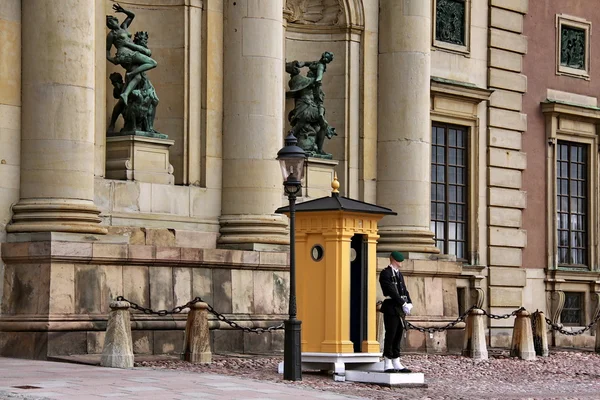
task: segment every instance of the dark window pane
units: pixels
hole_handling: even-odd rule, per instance
[[[437,184],[437,200],[442,202],[445,201],[445,185],[441,184]]]
[[[583,316],[583,294],[579,292],[565,292],[565,301],[563,309],[561,313],[561,322],[565,325],[577,326],[581,326],[585,324]]]
[[[467,252],[466,248],[467,224],[467,202],[468,179],[467,162],[468,158],[467,147],[467,132],[465,128],[454,126],[435,124],[435,130],[436,140],[432,150],[435,154],[435,159],[432,155],[432,192],[435,188],[435,195],[432,194],[431,212],[432,218],[431,229],[435,235],[436,246],[446,254],[453,254],[462,259]]]
[[[444,147],[438,147],[437,150],[437,163],[445,164],[445,160]]]
[[[587,168],[586,145],[582,144],[561,141],[558,145],[557,171],[560,176],[557,180],[557,195],[558,263],[562,265],[587,266],[588,242],[586,223],[588,208],[587,190],[588,184],[586,174]]]
[[[437,173],[438,181],[436,182],[445,182],[445,167],[443,166],[438,166],[437,169]]]
[[[457,163],[457,150],[452,148],[450,149],[449,150],[449,165],[456,165]]]
[[[449,167],[448,170],[448,181],[451,185],[452,184],[456,183],[456,167]]]

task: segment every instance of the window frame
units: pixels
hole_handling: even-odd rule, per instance
[[[598,244],[596,240],[598,233],[598,210],[596,190],[598,186],[598,140],[596,132],[596,124],[600,123],[600,108],[585,106],[579,106],[558,101],[548,101],[542,102],[542,111],[546,118],[546,131],[548,143],[547,164],[547,230],[547,266],[549,270],[578,271],[598,271]],[[586,191],[588,216],[586,216],[587,234],[587,257],[588,265],[584,266],[576,265],[558,265],[558,226],[557,219],[558,215],[557,200],[558,191],[557,186],[557,173],[558,141],[578,143],[587,145],[587,186]]]
[[[591,61],[591,44],[592,22],[581,18],[564,14],[557,14],[555,26],[556,30],[556,44],[555,48],[556,56],[556,75],[563,75],[581,79],[590,80],[591,72],[590,59]],[[584,31],[585,39],[585,69],[579,69],[561,65],[561,52],[562,46],[561,35],[562,27],[565,25],[572,28],[582,30]]]
[[[471,0],[462,0],[465,4],[465,24],[464,28],[465,38],[465,45],[460,45],[441,41],[436,39],[437,11],[437,6],[438,0],[433,0],[432,15],[432,48],[455,53],[467,56],[470,56],[471,46]]]
[[[480,88],[472,84],[454,81],[438,77],[431,77],[431,92],[430,129],[434,122],[462,126],[468,128],[467,135],[467,145],[469,150],[467,156],[468,183],[467,204],[468,219],[467,238],[467,260],[465,265],[474,266],[481,265],[482,261],[486,259],[486,254],[482,254],[486,247],[481,241],[485,240],[487,227],[485,221],[486,209],[481,200],[484,196],[480,191],[485,189],[485,175],[486,171],[483,165],[482,155],[486,154],[485,148],[480,149],[480,146],[485,146],[485,126],[480,125],[480,117],[485,119],[486,111],[485,103],[493,92],[489,89]]]
[[[569,219],[578,214],[571,210],[571,206],[572,198],[578,198],[571,193],[572,182],[578,182],[570,177],[571,170],[570,169],[572,165],[578,162],[578,160],[572,160],[571,153],[573,147],[578,147],[584,150],[583,162],[585,169],[583,172],[585,185],[583,198],[585,202],[584,227],[583,231],[585,235],[584,255],[585,263],[561,263],[559,254],[561,246],[559,236],[561,228],[557,222],[557,264],[558,268],[580,269],[588,269],[590,262],[589,256],[590,254],[589,250],[590,244],[589,235],[590,227],[588,219],[589,211],[591,207],[588,197],[590,183],[589,178],[589,173],[590,149],[588,144],[570,140],[567,141],[558,139],[556,146],[556,179],[559,180],[558,161],[565,161],[559,158],[559,148],[562,144],[567,146],[568,157],[567,161],[569,166],[567,182],[568,194],[568,213]],[[577,248],[571,246],[570,236],[572,233],[570,226],[567,230],[569,235],[567,251],[571,252]],[[556,215],[558,220],[560,216],[558,205],[558,199],[559,193],[558,182],[553,182],[556,186],[557,197],[556,201],[557,203]]]
[[[459,257],[455,254],[458,261],[468,261],[470,257],[469,235],[471,230],[470,223],[470,170],[469,165],[470,143],[470,127],[454,123],[440,122],[432,119],[431,124],[431,129],[436,128],[443,128],[445,131],[445,142],[444,146],[445,152],[445,160],[444,164],[446,168],[450,167],[448,153],[449,146],[448,139],[448,130],[453,128],[464,132],[464,148],[465,154],[463,167],[466,169],[465,174],[464,185],[466,189],[464,199],[465,209],[464,218],[465,232],[461,240],[456,239],[455,242],[464,241],[463,257]],[[445,199],[443,203],[445,207],[446,217],[444,220],[445,225],[444,234],[444,248],[449,243],[449,227],[450,221],[448,213],[448,207],[450,203],[449,198],[448,187],[450,183],[445,179],[444,183],[445,191]],[[447,248],[445,252],[440,250],[442,254],[448,254]],[[446,178],[449,171],[445,171]],[[430,205],[434,201],[430,200]],[[432,142],[431,147],[435,146]],[[433,160],[430,164],[433,165]]]
[[[586,326],[586,313],[585,307],[586,293],[578,291],[564,291],[564,301],[563,306],[560,311],[560,321],[562,325],[572,327]],[[579,306],[578,310],[579,316],[579,323],[567,323],[563,321],[563,313],[567,310],[571,310],[571,308],[567,309],[566,306],[567,300],[567,296],[571,294],[575,294],[579,296]]]

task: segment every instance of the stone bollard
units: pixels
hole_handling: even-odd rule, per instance
[[[383,313],[377,311],[376,316],[376,336],[377,340],[380,344],[380,352],[383,352],[384,340],[385,331],[384,326],[383,317]]]
[[[133,347],[129,311],[130,303],[123,301],[112,301],[110,305],[111,310],[109,315],[106,334],[101,359],[100,365],[105,367],[122,368],[133,368],[134,362]]]
[[[510,356],[515,357],[519,357],[524,360],[536,360],[536,355],[534,347],[532,330],[531,325],[530,313],[526,310],[522,310],[517,312],[513,330],[513,334],[511,347]]]
[[[548,342],[547,331],[547,327],[545,317],[543,312],[539,312],[532,314],[532,329],[534,346],[536,355],[546,357],[549,355]]]
[[[470,357],[476,360],[484,360],[488,359],[488,353],[486,345],[484,327],[484,312],[479,309],[472,309],[467,318],[465,330],[464,343],[462,354],[463,356]]]
[[[212,363],[212,355],[210,347],[210,337],[207,312],[208,306],[205,302],[199,302],[192,305],[187,317],[185,332],[183,360],[196,364],[201,363]]]
[[[596,325],[596,329],[595,334],[596,335],[595,340],[595,351],[596,353],[600,353],[600,321],[598,321]]]

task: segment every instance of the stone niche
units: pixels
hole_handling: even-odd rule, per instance
[[[139,245],[127,244],[127,237],[114,235],[98,236],[71,234],[44,233],[9,235],[9,243],[2,243],[2,257],[6,265],[0,325],[0,356],[40,359],[71,354],[100,354],[103,346],[110,301],[120,295],[140,305],[157,310],[174,308],[198,296],[239,325],[250,327],[267,327],[280,324],[287,317],[289,290],[288,253]],[[146,315],[138,311],[131,311],[131,324],[135,354],[178,354],[182,352],[187,312],[168,316]],[[257,335],[233,329],[210,314],[211,346],[214,352],[275,353],[283,350],[283,329]]]

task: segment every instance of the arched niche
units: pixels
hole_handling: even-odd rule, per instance
[[[361,29],[364,25],[364,13],[361,0],[286,0],[284,13],[289,24],[304,25],[312,25],[317,27],[342,28],[351,28],[355,27]]]
[[[361,122],[362,98],[364,77],[362,48],[364,37],[363,33],[365,22],[362,0],[286,0],[283,16],[287,22],[286,29],[285,55],[287,61],[309,61],[318,60],[324,51],[334,52],[334,61],[328,65],[323,81],[323,88],[325,95],[326,118],[332,127],[336,127],[337,135],[331,140],[326,140],[324,150],[333,154],[333,158],[339,162],[336,169],[344,195],[356,198],[364,198],[360,191]],[[286,115],[293,107],[293,100],[286,101]],[[285,88],[287,89],[288,76],[285,77]],[[301,74],[307,74],[305,68]],[[286,121],[286,130],[290,123]]]

